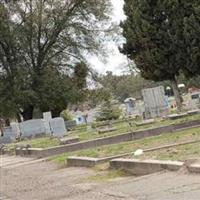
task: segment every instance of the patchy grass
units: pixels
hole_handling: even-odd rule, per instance
[[[113,180],[111,181],[115,180],[114,179],[123,177],[128,176],[128,174],[121,170],[108,170],[106,171],[97,173],[96,175],[91,176],[86,179],[90,181],[101,182],[105,182]]]
[[[126,121],[116,121],[113,123],[113,127],[116,128],[116,131],[108,132],[109,133],[100,134],[94,129],[87,130],[86,126],[80,127],[76,130],[71,133],[71,136],[79,136],[79,137],[81,141],[94,139],[97,138],[110,136],[124,133],[143,129],[159,127],[172,124],[176,124],[194,120],[200,119],[200,114],[196,114],[196,115],[189,116],[182,118],[174,120],[166,120],[156,119],[155,123],[147,125],[140,126],[136,126],[135,124],[136,120],[130,119]],[[123,153],[128,151],[134,151],[134,149],[140,147],[142,148],[150,146],[155,145],[158,143],[156,142],[151,142],[151,141],[150,137],[148,140],[144,139],[143,142],[138,142],[133,144],[126,143],[128,144],[119,144],[115,146],[111,145],[106,148],[98,148],[82,151],[77,153],[78,156],[101,157],[109,156],[110,155],[114,155],[117,153]],[[57,146],[59,145],[59,141],[55,138],[47,137],[48,136],[44,137],[38,138],[24,140],[24,141],[17,142],[10,144],[7,145],[7,148],[12,151],[14,150],[15,145],[26,144],[30,144],[32,147],[37,148],[46,148],[50,147]],[[130,127],[129,123],[131,123],[133,127]],[[168,142],[163,140],[164,141],[160,143]],[[181,137],[179,135],[179,133],[177,137]],[[167,136],[165,136],[165,137],[167,141]],[[174,137],[175,141],[176,139],[174,135]]]
[[[141,126],[136,126],[135,122],[137,121],[132,119],[130,120],[124,121],[120,121],[117,123],[113,123],[113,128],[116,128],[116,130],[114,131],[101,134],[100,135],[96,129],[79,129],[72,132],[71,135],[78,135],[81,141],[104,137],[120,134],[133,131],[142,130],[140,129],[154,128],[168,125],[181,123],[200,119],[200,114],[194,114],[196,115],[187,116],[179,119],[173,120],[168,119],[164,120],[160,119],[156,119],[154,123]],[[130,122],[132,126],[129,125]]]
[[[61,163],[65,162],[68,156],[79,156],[94,157],[98,158],[116,155],[126,153],[130,153],[140,148],[142,149],[146,149],[154,147],[156,147],[164,145],[171,144],[193,140],[197,140],[200,139],[200,128],[194,128],[192,129],[186,130],[173,133],[164,134],[157,136],[150,137],[138,140],[116,144],[103,146],[80,151],[72,152],[65,154],[54,156],[51,160],[56,162]],[[197,154],[194,152],[199,152],[200,150],[200,146],[199,149],[197,148],[199,144],[197,143],[194,147],[189,153],[189,157],[192,154]],[[167,156],[171,156],[171,155],[170,151],[169,154],[164,153],[168,150],[165,150],[162,157],[162,154],[157,154],[158,158],[163,157],[163,158],[167,158]],[[146,154],[153,157],[154,153],[152,154]],[[183,153],[184,156],[187,153]],[[176,155],[180,155],[182,154],[178,154]],[[182,148],[184,147],[179,147]]]
[[[6,146],[10,149],[14,149],[16,145],[24,145],[28,144],[32,146],[30,147],[37,148],[45,148],[49,147],[58,146],[59,144],[59,142],[57,138],[48,137],[46,136],[47,137],[36,138],[24,140],[22,141],[9,144]]]
[[[146,138],[139,140],[133,141],[117,144],[109,145],[90,149],[75,153],[78,156],[99,157],[103,157],[112,156],[114,155],[126,153],[133,152],[139,148],[145,149],[159,146],[168,144],[172,144],[178,142],[182,142],[190,140],[200,139],[200,128],[195,128],[193,129],[187,130],[174,133],[162,134],[162,135]]]
[[[56,163],[61,165],[66,164],[67,164],[67,157],[73,154],[68,153],[70,154],[66,153],[63,153],[65,154],[62,154],[50,157],[50,158],[47,160],[52,161]]]
[[[200,159],[200,143],[197,143],[193,144],[189,144],[182,146],[170,148],[169,149],[161,150],[154,152],[149,152],[144,154],[141,158],[144,159],[150,159],[167,160],[173,160],[184,161],[190,159]]]

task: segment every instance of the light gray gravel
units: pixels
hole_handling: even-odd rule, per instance
[[[88,178],[98,173],[94,170],[85,168],[60,168],[55,164],[48,162],[30,162],[30,164],[22,165],[16,165],[16,167],[7,168],[5,167],[0,167],[0,193],[13,200],[89,200],[146,200],[200,200],[200,175],[194,175],[184,174],[184,172],[178,173],[164,172],[141,177],[126,177],[110,181],[99,182],[95,182]]]

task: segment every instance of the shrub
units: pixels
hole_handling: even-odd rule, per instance
[[[67,108],[66,110],[64,110],[60,113],[60,117],[64,118],[65,121],[69,121],[72,120],[72,116]]]
[[[114,104],[111,103],[111,101],[107,101],[103,104],[102,105],[100,109],[99,114],[99,116],[95,119],[98,121],[114,120],[115,120],[119,119],[120,115],[121,117],[122,111],[119,107],[118,105]]]

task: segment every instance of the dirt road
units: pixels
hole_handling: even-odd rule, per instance
[[[12,159],[6,162],[6,158],[4,156],[4,164],[2,158],[0,158],[0,199],[4,199],[17,200],[116,200],[120,199],[127,200],[200,200],[200,175],[191,175],[180,173],[165,172],[141,177],[127,177],[106,181],[91,181],[91,178],[98,173],[103,174],[103,172],[98,172],[92,169],[80,168],[59,168],[58,165],[49,162],[30,160],[25,160],[17,162],[18,159],[12,158],[16,161],[12,163]]]

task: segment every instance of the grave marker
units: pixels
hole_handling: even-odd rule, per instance
[[[59,117],[55,118],[54,118],[50,120],[50,125],[52,133],[55,137],[62,138],[67,132],[66,128],[65,127],[65,123],[63,118]]]
[[[46,128],[44,124],[44,121],[41,119],[35,119],[26,121],[20,123],[20,128],[22,136],[22,138],[26,137],[30,137],[34,136],[33,137],[37,135],[44,134],[46,133]]]

